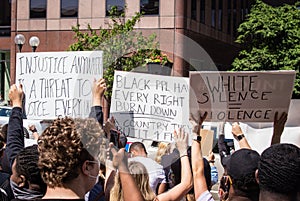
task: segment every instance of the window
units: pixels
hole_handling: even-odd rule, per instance
[[[200,3],[200,22],[204,24],[205,24],[205,0],[201,0]]]
[[[216,20],[216,0],[212,0],[211,3],[211,26],[214,27],[215,27],[216,23],[215,24]]]
[[[237,33],[237,4],[235,0],[233,2],[233,33],[235,37]]]
[[[30,0],[30,18],[46,18],[47,4],[47,0]]]
[[[159,0],[141,0],[140,3],[140,11],[145,15],[158,15],[159,13]]]
[[[119,16],[120,15],[123,13],[124,13],[125,9],[125,1],[123,0],[106,0],[106,16],[109,16],[110,15],[109,10],[110,12],[111,8],[115,6],[116,8],[116,12],[115,14]]]
[[[197,0],[192,0],[191,5],[191,19],[192,19],[196,20],[197,16]]]
[[[231,34],[231,0],[228,0],[227,3],[227,10],[228,14],[227,21],[227,33],[230,34]]]
[[[78,0],[61,0],[61,15],[62,19],[64,17],[78,17]]]
[[[222,31],[220,30],[222,30],[223,16],[222,17],[223,13],[223,0],[219,0],[218,7],[219,5],[218,18],[218,30]]]
[[[0,6],[1,10],[0,15],[0,36],[10,36],[11,32],[11,5],[10,0],[0,0]],[[1,83],[0,85],[1,87]]]

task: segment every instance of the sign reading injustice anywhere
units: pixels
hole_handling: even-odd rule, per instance
[[[123,132],[131,137],[163,141],[172,141],[173,137],[173,130],[183,127],[186,132],[190,132],[189,113],[188,99],[189,87],[188,78],[163,76],[139,73],[116,71],[115,73],[110,111],[112,116],[114,116],[116,121],[116,126]]]
[[[295,78],[295,71],[267,71],[263,72],[190,72],[190,110],[195,111],[199,110],[203,113],[207,111],[208,115],[206,120],[215,121],[228,121],[251,122],[272,122],[276,111],[280,113],[284,112],[288,112]]]
[[[16,61],[16,83],[21,83],[26,96],[26,103],[25,108],[28,119],[53,119],[60,115],[64,116],[81,117],[87,117],[90,111],[92,95],[92,87],[94,79],[98,79],[102,77],[103,72],[102,57],[102,51],[78,51],[74,52],[46,52],[24,53],[18,53]]]

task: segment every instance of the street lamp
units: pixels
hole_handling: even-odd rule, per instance
[[[32,47],[32,51],[35,52],[38,45],[39,45],[40,41],[38,37],[36,36],[32,36],[29,41],[30,46]]]
[[[25,43],[25,38],[23,34],[17,34],[14,39],[15,43],[18,47],[19,52],[21,52],[23,44]]]

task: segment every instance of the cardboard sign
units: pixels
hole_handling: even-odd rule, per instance
[[[201,144],[202,155],[204,156],[208,156],[210,151],[212,150],[213,146],[214,132],[213,130],[201,129],[200,132],[200,136],[202,137]]]
[[[110,112],[115,118],[118,129],[131,137],[161,141],[173,141],[173,131],[181,127],[185,129],[186,132],[190,132],[191,128],[189,121],[189,108],[188,103],[189,83],[188,78],[178,77],[163,76],[139,73],[116,71],[115,73]]]
[[[244,122],[272,122],[276,111],[281,112],[288,112],[290,102],[295,78],[295,71],[276,71],[254,72],[190,72],[190,111],[196,111],[200,110],[203,114],[206,110],[208,114],[206,121],[227,121],[231,122],[235,121]]]
[[[25,108],[28,119],[51,119],[56,118],[60,115],[64,116],[79,117],[87,117],[90,111],[91,105],[93,80],[101,78],[103,74],[102,51],[78,51],[74,52],[46,52],[24,53],[17,53],[16,64],[16,83],[22,83],[26,98],[26,103]]]

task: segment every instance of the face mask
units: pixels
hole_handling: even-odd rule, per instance
[[[10,179],[10,185],[12,190],[15,197],[15,198],[23,200],[28,200],[38,198],[42,198],[44,196],[41,192],[32,190],[25,188],[21,188],[14,182]]]
[[[95,184],[97,184],[99,180],[99,175],[95,176],[89,174],[88,176],[92,179],[95,179]]]

